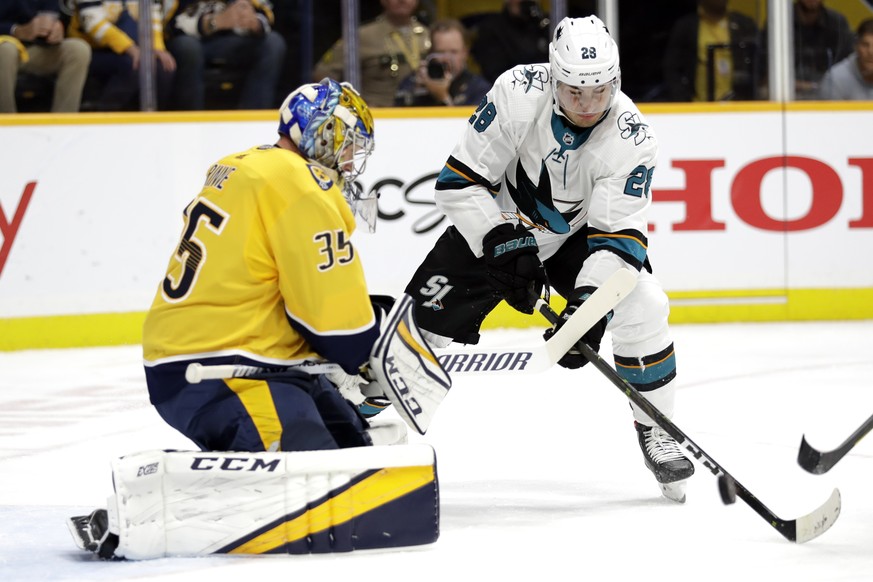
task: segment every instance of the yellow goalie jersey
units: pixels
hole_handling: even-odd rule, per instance
[[[162,402],[186,386],[183,369],[193,361],[212,364],[287,365],[311,358],[326,358],[353,374],[366,361],[379,332],[360,261],[350,240],[355,220],[341,192],[323,167],[308,162],[297,153],[273,146],[262,146],[225,157],[209,169],[203,190],[185,209],[182,236],[158,289],[144,325],[143,340],[144,360],[152,403]]]

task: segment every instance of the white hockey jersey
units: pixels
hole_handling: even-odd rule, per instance
[[[587,225],[590,254],[577,278],[576,286],[588,285],[599,286],[615,269],[626,265],[640,271],[647,257],[647,213],[651,202],[650,187],[658,150],[656,137],[635,104],[621,92],[607,115],[593,128],[577,129],[555,110],[548,63],[517,66],[501,75],[469,121],[469,125],[451,155],[437,181],[435,199],[438,206],[458,228],[477,257],[482,255],[482,237],[493,227],[505,221],[520,222],[532,229],[539,245],[541,260],[550,257],[570,235]]]

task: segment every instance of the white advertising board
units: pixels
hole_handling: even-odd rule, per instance
[[[865,250],[873,246],[873,156],[864,127],[873,127],[873,106],[842,110],[837,104],[781,110],[774,105],[762,104],[756,107],[693,110],[666,106],[643,108],[661,143],[659,164],[654,176],[649,251],[656,273],[672,296],[698,297],[789,292],[794,289],[873,290],[873,259]],[[229,119],[202,114],[194,122],[177,115],[123,116],[113,123],[86,116],[19,118],[0,118],[0,241],[0,319],[145,311],[180,234],[182,209],[200,189],[208,166],[222,155],[275,140],[275,123],[266,111],[258,118]],[[377,146],[362,182],[367,189],[379,189],[381,218],[376,235],[359,232],[355,236],[373,292],[398,293],[448,222],[435,209],[432,194],[435,178],[465,126],[469,112],[459,110],[437,117],[401,117],[398,109],[377,114]]]

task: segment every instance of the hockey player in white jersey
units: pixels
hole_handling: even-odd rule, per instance
[[[655,134],[633,102],[621,92],[618,48],[601,19],[592,17],[563,19],[555,28],[549,63],[517,66],[501,75],[479,106],[436,181],[435,202],[452,222],[415,274],[405,290],[417,300],[416,320],[438,346],[455,342],[478,343],[481,320],[503,299],[520,312],[533,313],[534,297],[549,285],[568,300],[562,316],[566,320],[614,271],[627,266],[640,274],[634,291],[582,338],[597,351],[605,330],[611,331],[615,369],[669,417],[673,412],[676,366],[668,325],[669,301],[653,273],[648,256],[647,215],[651,200],[651,183],[659,149]],[[673,439],[635,406],[632,414],[647,467],[652,470],[665,496],[684,502],[685,482],[695,470]],[[571,369],[588,363],[582,354],[572,350],[558,363]]]

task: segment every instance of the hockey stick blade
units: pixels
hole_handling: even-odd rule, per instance
[[[632,291],[636,283],[637,276],[627,268],[621,268],[608,278],[563,324],[549,339],[547,343],[547,348],[550,360],[553,365],[562,357],[576,344],[585,333]],[[554,313],[548,304],[542,300],[538,300],[537,309],[552,323],[551,317]]]
[[[796,519],[785,520],[777,516],[720,465],[707,454],[657,408],[640,394],[638,390],[620,376],[615,370],[584,342],[578,341],[577,347],[589,361],[596,368],[617,388],[650,417],[697,461],[718,478],[723,475],[734,481],[736,488],[736,495],[764,519],[783,536],[791,542],[804,543],[822,535],[836,522],[841,510],[841,498],[839,490],[835,488],[827,501],[812,512]],[[548,310],[543,312],[552,322],[556,322],[559,316],[552,311]]]
[[[873,429],[873,416],[871,416],[839,446],[832,450],[822,452],[811,446],[803,434],[798,454],[798,463],[804,470],[817,475],[824,474],[832,468],[868,433]]]
[[[619,269],[569,318],[555,334],[542,344],[520,348],[506,348],[468,347],[434,350],[445,370],[451,374],[506,373],[515,374],[540,373],[552,367],[579,339],[583,334],[632,291],[637,278],[627,269]],[[264,367],[237,364],[215,365],[189,364],[186,370],[186,380],[193,384],[206,380],[245,377],[267,378],[280,376],[294,369],[316,374],[342,370],[336,363],[309,361],[286,366]],[[543,308],[550,309],[542,299],[537,299],[537,309],[544,313]]]

